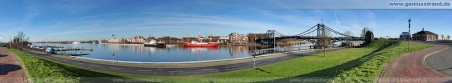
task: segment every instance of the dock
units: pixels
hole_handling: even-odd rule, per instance
[[[303,48],[310,47],[307,49],[313,49],[313,46],[304,46],[300,47],[288,47],[276,48],[272,48],[262,49],[250,51],[252,52],[252,55],[260,55],[269,53],[284,52],[290,51],[301,50],[307,50],[305,49],[301,49]]]

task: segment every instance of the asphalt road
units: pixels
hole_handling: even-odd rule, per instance
[[[253,68],[254,66],[252,59],[248,62],[232,64],[221,65],[213,66],[202,67],[184,68],[150,68],[130,67],[113,65],[109,65],[92,63],[73,60],[55,57],[50,55],[37,53],[26,50],[22,50],[25,52],[36,55],[40,57],[46,58],[51,60],[65,63],[95,70],[100,70],[113,72],[129,74],[147,75],[162,76],[176,76],[197,75],[201,75],[210,74],[240,70],[244,69]],[[267,59],[260,60],[256,61],[256,67],[261,66],[279,62],[292,59],[299,57],[317,53],[316,51],[311,51],[313,52],[310,52],[285,56]]]
[[[451,76],[452,76],[452,48],[452,43],[436,43],[433,45],[442,45],[450,47],[442,51],[431,55],[427,57],[425,61],[426,61],[427,65],[431,68],[439,72],[444,75]]]

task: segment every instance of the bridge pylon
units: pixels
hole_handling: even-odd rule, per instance
[[[330,48],[329,47],[331,38],[329,37],[329,33],[325,25],[323,24],[317,24],[317,39],[315,48],[318,49]]]

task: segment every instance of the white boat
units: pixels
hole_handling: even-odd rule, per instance
[[[165,47],[167,46],[163,43],[158,43],[154,40],[149,41],[148,43],[144,43],[144,46],[155,47]]]
[[[82,42],[72,42],[72,44],[80,44]]]
[[[166,44],[166,47],[176,47],[177,44]]]

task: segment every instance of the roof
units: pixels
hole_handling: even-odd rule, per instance
[[[402,32],[401,36],[402,35],[410,35],[410,33],[408,32]]]
[[[429,31],[421,30],[423,31],[420,31],[414,34],[421,34],[434,35],[438,35],[434,33]]]

